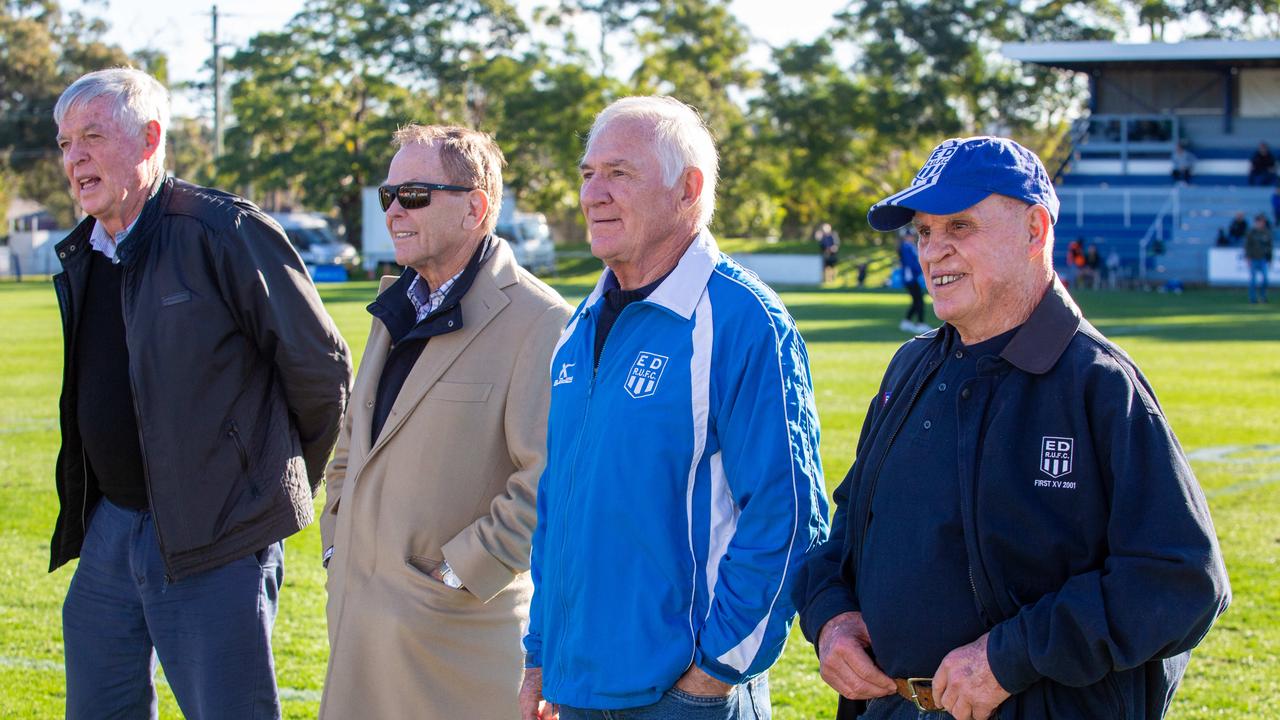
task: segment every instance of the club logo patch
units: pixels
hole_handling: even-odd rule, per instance
[[[640,352],[630,369],[624,383],[625,390],[632,398],[639,399],[651,396],[655,393],[664,370],[669,360],[667,356],[660,355],[648,352]]]
[[[943,170],[956,151],[956,145],[950,144],[944,144],[935,149],[918,173],[912,183],[913,186],[927,184],[934,180]]]
[[[1073,465],[1073,450],[1074,442],[1073,438],[1051,437],[1042,437],[1040,464],[1041,471],[1053,478],[1059,478],[1070,473]]]

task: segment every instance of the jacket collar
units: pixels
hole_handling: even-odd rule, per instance
[[[165,172],[152,185],[148,199],[129,233],[120,243],[116,250],[116,256],[122,263],[129,264],[138,254],[139,250],[151,235],[163,214],[167,199],[175,181]],[[97,219],[88,215],[70,234],[56,245],[54,249],[64,266],[67,261],[86,256],[91,249],[90,238]]]
[[[1031,315],[1018,329],[1000,354],[1000,358],[1025,372],[1036,374],[1044,374],[1051,370],[1065,351],[1083,322],[1082,312],[1056,277]],[[931,331],[920,337],[931,339],[937,352],[944,352],[954,338],[958,341],[958,331],[948,322],[939,328]]]
[[[687,320],[691,319],[720,255],[717,244],[709,231],[704,228],[700,231],[666,279],[646,298],[645,302],[656,304]],[[597,282],[595,287],[584,303],[583,308],[591,308],[601,299],[606,289],[616,284],[616,280],[611,281],[614,272],[607,267]]]
[[[1045,374],[1054,366],[1065,351],[1081,325],[1082,313],[1061,282],[1055,277],[1050,287],[1029,318],[1013,336],[1001,354],[1002,358],[1024,371],[1034,374]]]
[[[494,253],[497,243],[493,235],[487,235],[481,242],[439,307],[419,323],[416,312],[407,296],[407,290],[417,271],[407,267],[398,280],[380,294],[366,309],[384,324],[395,344],[408,339],[427,338],[458,330],[463,327],[461,300],[473,283],[482,266]]]

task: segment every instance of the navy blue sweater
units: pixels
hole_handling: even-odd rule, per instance
[[[1146,380],[1127,356],[1084,320],[1065,290],[1056,282],[1000,355],[978,365],[978,376],[963,383],[959,394],[973,406],[962,416],[956,440],[965,551],[974,586],[953,602],[976,604],[989,627],[988,656],[996,679],[1014,696],[1001,707],[1000,718],[1161,718],[1186,666],[1190,653],[1230,601],[1227,577],[1203,494]],[[862,428],[856,461],[835,494],[837,507],[828,544],[810,560],[794,588],[804,634],[814,643],[825,622],[841,612],[861,610],[863,597],[892,597],[892,588],[858,587],[886,579],[858,574],[857,566],[876,484],[896,481],[880,472],[884,457],[940,364],[954,329],[945,327],[904,344],[892,360]],[[873,650],[917,641],[907,633],[872,638]],[[896,529],[906,543],[917,528],[904,524]]]

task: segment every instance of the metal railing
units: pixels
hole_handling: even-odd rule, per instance
[[[1071,133],[1072,150],[1068,158],[1070,162],[1078,162],[1085,157],[1118,158],[1121,164],[1121,173],[1128,174],[1130,160],[1136,156],[1143,157],[1170,156],[1182,134],[1178,116],[1169,114],[1129,115],[1107,114],[1096,114],[1074,120]],[[1068,162],[1064,162],[1059,174],[1066,168]]]
[[[1180,195],[1178,187],[1173,187],[1168,194],[1168,198],[1139,242],[1139,254],[1138,275],[1141,280],[1145,280],[1148,268],[1149,247],[1153,241],[1159,240],[1164,250],[1152,257],[1157,257],[1167,251],[1167,245],[1164,230],[1166,216],[1172,219],[1171,225],[1176,227],[1180,217]]]
[[[1070,213],[1075,216],[1076,225],[1083,225],[1086,217],[1090,215],[1121,214],[1124,219],[1123,223],[1125,227],[1131,226],[1134,214],[1145,214],[1159,211],[1157,203],[1164,203],[1170,192],[1170,189],[1129,188],[1123,187],[1117,188],[1064,187],[1056,189],[1061,203],[1060,215]]]

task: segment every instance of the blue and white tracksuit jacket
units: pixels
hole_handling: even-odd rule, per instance
[[[655,703],[692,663],[723,682],[740,683],[767,670],[782,652],[794,612],[789,586],[807,554],[828,535],[828,511],[818,450],[819,430],[805,345],[778,297],[754,275],[720,253],[711,235],[703,230],[668,277],[645,300],[627,305],[613,325],[593,374],[594,339],[605,278],[575,312],[553,356],[547,466],[538,489],[538,520],[532,547],[533,599],[525,644],[528,667],[542,667],[544,696],[550,701],[578,708],[617,709]]]

